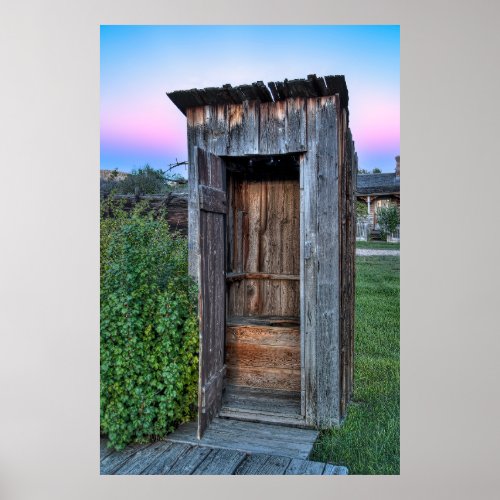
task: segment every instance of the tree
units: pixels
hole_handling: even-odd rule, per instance
[[[159,169],[154,169],[148,164],[138,170],[134,170],[123,179],[119,179],[117,170],[115,169],[107,180],[101,179],[101,196],[105,198],[113,192],[117,194],[133,194],[137,195],[150,194],[162,194],[170,192],[178,186],[187,182],[182,176],[176,173],[171,173],[173,169],[179,166],[187,165],[187,161],[177,162],[168,166],[166,171]]]
[[[119,184],[117,190],[122,194],[159,194],[165,192],[167,187],[167,180],[164,171],[160,169],[156,170],[147,164],[142,168],[134,171],[125,179]]]
[[[372,173],[374,174],[378,173],[382,173],[380,169],[378,168],[374,168],[371,172],[365,169],[359,169],[358,167],[357,173],[360,174],[368,174]]]

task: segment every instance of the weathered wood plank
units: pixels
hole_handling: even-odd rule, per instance
[[[271,368],[280,369],[284,368],[291,369],[300,370],[300,348],[296,347],[277,345],[271,345],[267,344],[263,345],[244,343],[238,344],[226,343],[226,363],[230,366],[241,368]]]
[[[278,369],[270,368],[244,368],[237,366],[227,365],[227,376],[228,382],[232,384],[253,387],[275,389],[294,391],[300,391],[300,370],[288,369],[282,368]]]
[[[253,325],[288,327],[299,326],[299,318],[296,316],[280,316],[254,317],[232,316],[227,317],[227,326],[248,326]]]
[[[191,448],[191,445],[184,443],[169,442],[169,447],[143,470],[142,474],[147,475],[162,475],[167,474],[174,465],[179,457],[181,456]],[[196,435],[196,425],[193,421],[193,435]]]
[[[266,86],[263,81],[258,81],[252,84],[257,94],[260,101],[263,102],[271,102],[273,99],[270,91]]]
[[[123,465],[134,455],[143,448],[148,445],[132,445],[121,451],[115,451],[109,455],[104,458],[100,463],[100,471],[101,475],[108,475],[113,474]]]
[[[265,454],[251,454],[246,456],[246,457],[238,467],[234,474],[237,475],[256,475],[258,472],[269,458],[269,455]]]
[[[254,279],[273,280],[289,280],[300,281],[300,275],[286,274],[273,274],[261,272],[257,273],[240,273],[226,273],[226,281],[236,281],[245,279],[249,279],[256,280]]]
[[[286,391],[258,389],[239,386],[227,385],[223,398],[223,403],[221,411],[225,411],[229,410],[236,411],[246,411],[280,415],[300,416],[300,393]]]
[[[272,455],[285,456],[292,458],[307,458],[318,435],[318,431],[310,429],[304,429],[279,425],[274,425],[219,418],[215,418],[200,441],[196,436],[196,427],[194,423],[181,425],[174,433],[168,436],[167,441],[190,444],[215,448],[226,448],[248,453],[264,453]]]
[[[226,345],[233,343],[241,344],[244,343],[264,345],[273,345],[297,347],[300,353],[300,333],[298,327],[283,327],[275,326],[271,327],[251,326],[228,326],[226,329]]]
[[[348,109],[348,92],[347,87],[344,76],[340,75],[329,75],[324,77],[325,82],[327,86],[328,91],[328,95],[332,96],[338,94],[340,98],[340,107],[344,109]]]
[[[260,107],[259,146],[259,152],[262,154],[282,154],[287,152],[286,147],[285,125],[287,105],[285,100],[281,100],[273,103],[262,103]]]
[[[283,475],[290,463],[291,459],[287,457],[275,456],[270,456],[262,465],[259,469],[254,472],[255,475]]]
[[[222,475],[233,474],[237,468],[245,458],[247,456],[245,453],[234,450],[222,449],[214,449],[193,472],[194,475]]]
[[[200,200],[199,225],[200,284],[199,291],[199,317],[200,339],[199,362],[198,423],[198,434],[201,436],[214,416],[218,413],[222,400],[222,391],[224,371],[225,304],[226,296],[224,273],[225,273],[225,218],[223,213],[208,212],[202,209],[203,204]],[[197,152],[200,187],[207,186],[207,192],[219,191],[218,200],[222,203],[224,195],[225,181],[224,164],[220,158],[198,148]]]
[[[228,102],[227,103],[222,104],[207,106],[205,110],[204,135],[206,139],[206,149],[212,153],[219,156],[228,154],[229,138]]]
[[[306,425],[304,418],[300,415],[280,414],[273,412],[252,410],[238,409],[223,406],[219,413],[219,417],[229,419],[235,419],[241,421],[254,423],[275,425],[306,429],[310,428],[310,426]]]
[[[286,122],[285,126],[286,148],[286,152],[305,151],[306,149],[306,99],[303,97],[294,97],[286,101],[287,105]]]
[[[109,441],[105,438],[101,437],[100,440],[100,459],[101,461],[115,451],[112,448],[107,446],[108,442]]]
[[[318,170],[317,208],[318,227],[329,227],[329,231],[319,231],[317,237],[317,262],[316,341],[316,375],[317,379],[316,398],[316,416],[317,426],[326,427],[340,423],[340,368],[341,370],[339,349],[340,343],[340,267],[339,186],[339,172],[337,144],[337,109],[334,97],[325,97],[320,99],[316,115],[317,129],[321,131],[322,139],[319,143],[317,152]]]
[[[142,474],[144,470],[156,460],[172,446],[172,443],[162,441],[151,444],[151,445],[141,449],[115,471],[115,474],[120,475],[135,475]]]
[[[247,100],[240,104],[228,105],[228,124],[229,128],[228,133],[228,155],[235,156],[240,156],[259,153],[259,138],[258,134],[259,124],[259,101],[253,100]]]
[[[324,471],[325,467],[325,463],[317,462],[301,459],[292,459],[287,469],[286,470],[285,475],[322,475]]]
[[[283,475],[290,463],[291,459],[284,457],[272,456],[261,454],[251,454],[246,459],[235,472],[236,475]]]
[[[204,186],[199,186],[200,209],[209,212],[213,212],[217,213],[226,214],[227,209],[226,200],[226,194],[224,191],[206,186],[202,185]]]
[[[318,188],[317,165],[317,154],[319,131],[317,125],[317,99],[308,99],[307,104],[307,153],[301,157],[300,180],[302,189],[300,230],[301,234],[300,242],[301,246],[300,250],[301,260],[300,301],[301,349],[303,358],[302,373],[303,399],[304,403],[303,407],[308,425],[315,425],[316,421],[317,374],[316,353],[316,317],[317,295],[317,259],[316,255],[318,222],[317,211],[317,192]]]
[[[199,183],[198,152],[196,148],[206,149],[203,126],[204,122],[204,107],[197,107],[195,108],[188,108],[186,112],[187,120],[188,150],[188,185],[189,189],[188,210],[188,241],[189,261],[188,263],[190,276],[194,278],[196,282],[199,282],[199,222],[200,216],[198,187]]]
[[[226,370],[224,364],[219,371],[214,373],[210,379],[206,381],[202,388],[201,399],[201,406],[202,412],[207,413],[211,412],[214,407],[220,408],[220,400],[224,383],[223,382]]]
[[[308,80],[316,91],[319,97],[320,96],[324,96],[328,95],[328,90],[325,82],[324,77],[318,77],[314,74],[310,75],[307,76]]]
[[[348,475],[348,471],[347,467],[343,466],[339,466],[327,463],[324,470],[323,475]]]
[[[211,451],[210,448],[198,446],[192,446],[178,458],[171,468],[163,474],[172,475],[188,475],[192,474],[208,455]]]

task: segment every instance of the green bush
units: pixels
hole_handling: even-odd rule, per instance
[[[197,291],[187,272],[187,240],[171,233],[164,217],[156,218],[146,215],[140,203],[129,215],[109,200],[101,204],[101,291],[100,344],[101,380],[100,390],[101,432],[107,435],[111,446],[119,450],[133,442],[145,442],[162,437],[182,422],[189,420],[196,414],[198,363]]]
[[[386,207],[380,207],[377,211],[377,221],[380,227],[381,235],[383,239],[396,231],[397,227],[400,223],[399,206],[392,204]]]

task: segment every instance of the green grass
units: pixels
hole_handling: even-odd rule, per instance
[[[354,396],[344,423],[341,427],[321,432],[313,450],[312,459],[347,466],[350,474],[400,474],[399,459],[400,451],[399,438],[400,428],[399,415],[400,379],[399,292],[399,257],[356,257],[356,292]]]
[[[383,249],[400,250],[400,243],[390,243],[383,241],[356,241],[356,248],[369,249]]]

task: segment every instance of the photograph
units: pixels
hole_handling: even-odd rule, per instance
[[[101,24],[99,29],[100,243],[100,475],[400,475],[400,25],[138,25]]]

